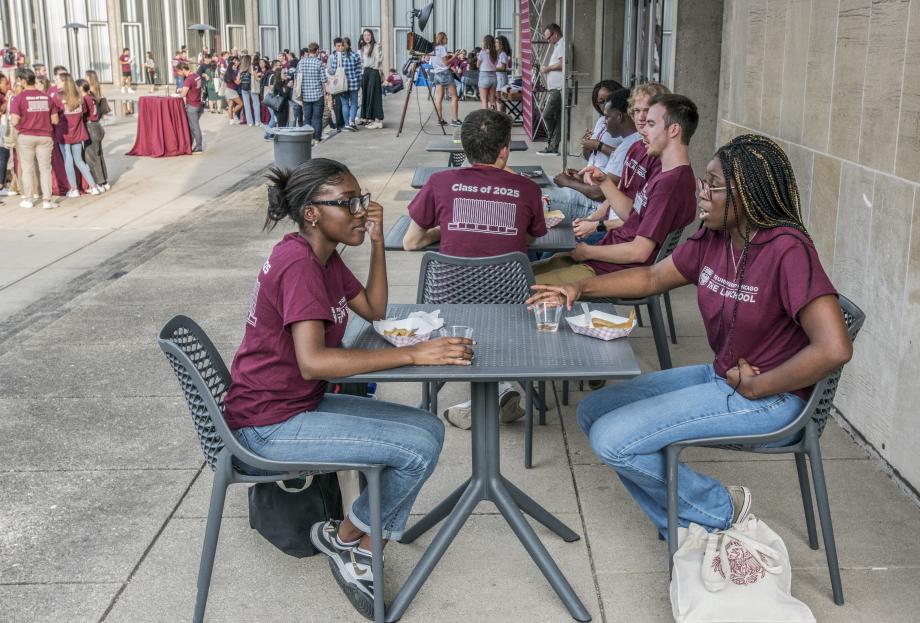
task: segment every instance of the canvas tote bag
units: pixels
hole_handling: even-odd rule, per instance
[[[709,533],[702,527],[691,523],[688,529],[679,529],[679,547],[675,554],[670,589],[673,616],[678,623],[814,623],[815,619],[808,606],[791,595],[791,568],[788,552],[781,538],[762,521],[751,515],[745,520],[724,531]]]
[[[327,85],[327,92],[331,95],[339,94],[348,90],[347,79],[343,62],[343,58],[341,53],[337,53],[337,68],[334,74],[331,75]]]

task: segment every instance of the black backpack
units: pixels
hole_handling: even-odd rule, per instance
[[[6,49],[4,57],[4,61],[6,65],[16,65],[16,56],[12,49]]]

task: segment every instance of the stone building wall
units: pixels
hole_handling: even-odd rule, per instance
[[[791,158],[799,184],[805,218],[823,262],[839,291],[855,301],[867,314],[867,322],[857,342],[853,361],[847,366],[836,401],[839,412],[914,489],[920,488],[920,313],[920,41],[920,0],[725,0],[719,94],[719,144],[740,133],[759,132],[779,140]]]

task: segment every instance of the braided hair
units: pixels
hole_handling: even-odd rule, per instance
[[[268,189],[268,206],[263,231],[270,231],[281,221],[289,218],[295,222],[302,231],[304,226],[303,209],[323,188],[338,184],[352,174],[345,165],[334,160],[323,158],[314,158],[292,170],[272,167],[266,177],[270,183]]]
[[[715,152],[724,173],[727,205],[724,215],[723,228],[728,234],[728,209],[733,211],[736,223],[740,223],[742,210],[746,221],[743,230],[738,229],[744,243],[737,274],[737,288],[729,328],[729,359],[734,361],[734,332],[744,279],[749,257],[752,229],[771,229],[779,227],[788,227],[798,231],[811,241],[811,237],[802,220],[799,194],[793,169],[787,156],[774,141],[762,135],[747,134],[736,137]],[[807,253],[809,274],[808,285],[810,289],[812,272],[811,255]],[[723,314],[720,314],[719,339],[721,344]],[[727,235],[727,243],[731,254],[731,236]],[[805,243],[797,238],[804,248]],[[737,190],[738,200],[734,199]]]

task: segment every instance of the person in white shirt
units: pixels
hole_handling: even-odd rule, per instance
[[[545,27],[543,33],[546,40],[554,46],[548,63],[540,68],[540,72],[544,75],[549,96],[543,117],[547,127],[548,143],[544,150],[538,151],[538,155],[559,155],[559,145],[561,138],[561,112],[562,108],[561,91],[563,85],[564,43],[562,30],[558,24],[552,23]]]
[[[493,108],[496,101],[496,94],[497,80],[496,71],[499,60],[499,55],[496,47],[495,38],[491,35],[485,35],[483,41],[482,48],[477,57],[478,62],[479,76],[478,84],[480,97],[481,109]]]
[[[594,109],[598,112],[598,117],[593,128],[586,128],[582,141],[582,156],[588,163],[601,168],[605,167],[610,156],[621,142],[623,138],[612,136],[606,129],[607,120],[604,111],[607,100],[612,93],[618,89],[623,88],[619,82],[607,79],[600,81],[594,85],[592,93],[592,102]]]
[[[451,110],[452,116],[450,124],[456,128],[462,125],[459,119],[458,106],[458,97],[453,75],[450,66],[454,59],[455,55],[448,52],[447,46],[448,40],[447,35],[443,32],[438,32],[434,38],[435,48],[430,57],[432,83],[435,85],[434,104],[441,124],[446,125],[442,112],[442,99],[446,88],[451,101]]]
[[[365,124],[368,129],[383,129],[383,121],[382,88],[380,74],[380,70],[382,66],[382,49],[375,39],[373,32],[366,28],[362,34],[359,46],[359,52],[364,70],[362,77],[361,117],[358,121],[359,126]]]

